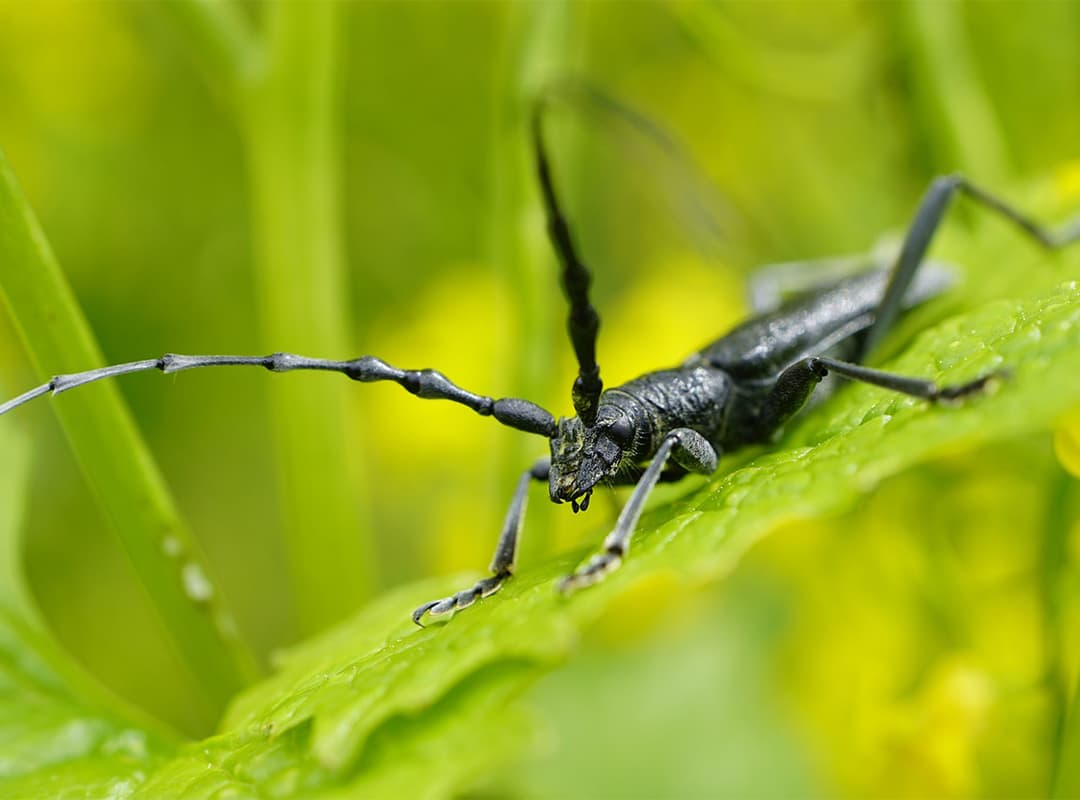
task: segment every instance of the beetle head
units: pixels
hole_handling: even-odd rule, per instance
[[[560,419],[556,434],[551,440],[551,462],[549,478],[549,493],[555,503],[570,502],[575,511],[587,509],[593,486],[618,472],[626,443],[631,436],[629,423],[620,412],[606,413],[608,408],[602,408],[595,425],[585,426],[578,417]]]

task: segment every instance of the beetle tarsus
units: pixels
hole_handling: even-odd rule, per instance
[[[557,585],[557,589],[560,594],[567,595],[598,583],[621,565],[624,555],[622,548],[611,548],[595,555],[581,568],[571,574],[564,577]]]
[[[1009,371],[1001,370],[986,374],[968,383],[943,387],[937,390],[931,401],[941,405],[955,406],[961,404],[973,395],[980,395],[993,394],[1009,376]]]
[[[477,600],[488,597],[496,593],[510,576],[511,572],[503,572],[478,581],[473,586],[447,597],[428,602],[418,607],[412,614],[412,621],[422,628],[428,627],[423,623],[425,618],[437,619],[442,618],[449,620],[457,610],[469,607],[474,604]]]

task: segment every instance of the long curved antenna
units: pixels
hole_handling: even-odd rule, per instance
[[[576,414],[587,427],[595,422],[600,395],[603,388],[595,353],[600,320],[597,312],[589,300],[591,275],[577,253],[566,221],[560,209],[543,140],[542,123],[545,102],[542,96],[533,107],[532,130],[537,170],[548,223],[548,230],[554,248],[562,264],[561,283],[569,303],[568,330],[580,371],[572,387],[572,399]]]
[[[674,134],[647,114],[581,77],[573,76],[559,79],[543,91],[548,102],[564,103],[592,115],[601,123],[618,125],[617,133],[627,131],[634,135],[643,155],[659,155],[662,159],[658,174],[664,188],[663,194],[677,211],[689,219],[692,232],[699,246],[707,247],[710,254],[717,257],[723,247],[730,247],[731,232],[745,226],[745,221],[739,219],[736,211],[704,177],[704,171],[685,144]]]
[[[456,385],[441,373],[434,370],[401,370],[371,355],[345,361],[313,358],[279,352],[267,356],[193,355],[166,354],[160,358],[131,362],[75,373],[56,376],[52,380],[0,405],[0,416],[46,393],[56,394],[110,377],[153,370],[169,373],[198,368],[228,366],[259,366],[273,372],[308,370],[339,372],[354,380],[364,382],[393,381],[420,398],[449,400],[463,405],[483,416],[492,416],[503,425],[550,438],[557,432],[554,416],[537,404],[518,398],[495,399],[470,392]]]

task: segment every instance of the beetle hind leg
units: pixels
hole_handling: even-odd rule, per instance
[[[926,191],[917,209],[915,216],[906,233],[901,249],[892,269],[888,285],[878,305],[874,321],[861,342],[861,349],[854,361],[861,362],[889,329],[902,308],[902,299],[920,269],[932,241],[944,218],[954,196],[959,193],[1009,222],[1023,234],[1047,250],[1061,249],[1080,240],[1080,220],[1074,220],[1057,229],[1052,229],[1014,208],[1009,204],[957,174],[937,177]]]

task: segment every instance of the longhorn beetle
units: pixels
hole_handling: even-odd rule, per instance
[[[572,387],[573,417],[558,419],[536,403],[520,398],[495,399],[462,389],[437,370],[402,370],[370,355],[343,362],[279,352],[265,357],[222,355],[168,355],[60,376],[0,405],[1,415],[45,393],[55,394],[105,378],[156,369],[165,373],[214,366],[261,366],[273,372],[316,370],[339,372],[358,382],[394,381],[419,398],[450,400],[512,428],[549,439],[550,454],[527,468],[516,485],[490,567],[491,575],[452,596],[424,603],[411,616],[421,626],[426,617],[446,616],[496,592],[511,577],[530,483],[547,481],[552,502],[570,504],[574,512],[586,510],[597,484],[634,486],[601,551],[557,584],[566,593],[594,584],[621,564],[648,495],[659,481],[674,481],[690,473],[712,474],[723,452],[770,440],[802,406],[829,373],[936,403],[956,403],[989,387],[1002,374],[990,373],[965,384],[941,386],[932,381],[869,368],[860,364],[902,311],[939,293],[946,285],[931,271],[918,270],[953,197],[961,193],[1006,219],[1045,249],[1056,249],[1080,238],[1080,224],[1053,232],[958,175],[936,178],[924,194],[893,266],[850,276],[806,292],[743,323],[675,367],[649,372],[624,384],[604,389],[595,355],[600,318],[589,297],[591,275],[580,256],[560,206],[543,136],[544,101],[539,101],[531,117],[532,146],[549,235],[561,267],[561,284],[569,304],[567,327],[579,370]]]

